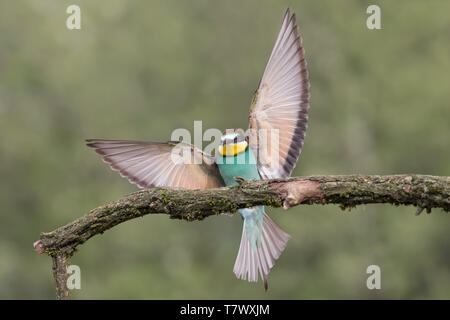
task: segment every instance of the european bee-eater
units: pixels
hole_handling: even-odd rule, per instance
[[[249,129],[246,135],[234,129],[227,129],[222,136],[216,157],[204,153],[194,146],[180,142],[159,143],[119,140],[87,139],[88,146],[95,148],[97,153],[103,156],[103,160],[131,182],[142,188],[150,188],[160,186],[191,189],[204,189],[236,185],[235,177],[240,177],[247,180],[289,177],[294,169],[302,148],[307,125],[310,93],[308,75],[302,42],[296,24],[295,13],[291,16],[289,8],[284,17],[282,25],[258,88],[255,93],[251,104]],[[234,268],[234,272],[238,278],[254,282],[258,281],[258,272],[267,291],[267,275],[285,247],[290,236],[279,228],[265,212],[263,206],[237,210],[244,220],[241,242]],[[183,153],[196,160],[188,162],[173,157],[174,149],[176,154]],[[266,131],[269,135],[278,139],[268,142],[259,136],[261,131]]]

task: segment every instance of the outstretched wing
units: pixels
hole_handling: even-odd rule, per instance
[[[103,156],[103,161],[109,164],[112,169],[119,172],[122,177],[126,177],[130,182],[135,184],[142,188],[150,188],[160,186],[165,186],[177,188],[194,189],[205,189],[225,186],[213,157],[205,154],[200,150],[191,145],[177,142],[160,143],[133,141],[110,140],[94,139],[86,140],[88,146],[94,148],[97,153]]]
[[[258,170],[262,178],[288,177],[292,173],[301,151],[307,126],[310,92],[310,87],[301,36],[299,36],[294,13],[291,18],[289,8],[285,15],[282,25],[259,86],[254,96],[250,110],[249,138],[250,146],[257,157]],[[278,147],[274,143],[274,137],[278,142]],[[260,133],[266,132],[265,136]]]

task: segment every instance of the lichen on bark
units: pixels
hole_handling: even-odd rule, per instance
[[[386,203],[396,205],[412,205],[418,207],[417,215],[425,208],[430,213],[432,208],[440,208],[446,212],[450,212],[450,176],[410,175],[338,175],[296,177],[283,179],[238,181],[240,185],[216,189],[200,190],[190,190],[166,188],[162,187],[137,191],[127,196],[94,209],[70,223],[48,233],[41,233],[40,239],[33,244],[36,252],[49,254],[53,260],[54,275],[57,285],[57,299],[68,298],[68,291],[65,287],[67,277],[66,270],[71,257],[79,246],[91,238],[123,222],[149,214],[167,214],[173,219],[181,219],[189,221],[202,220],[209,216],[224,213],[234,213],[238,209],[261,205],[276,207],[282,206],[286,210],[294,206],[304,204],[337,204],[343,209],[352,208],[358,205],[374,203]]]

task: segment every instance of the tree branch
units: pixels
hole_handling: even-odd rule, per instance
[[[92,237],[128,220],[150,214],[160,213],[167,214],[173,219],[201,220],[209,216],[227,212],[234,213],[237,209],[261,205],[276,207],[283,206],[285,210],[300,204],[339,204],[342,209],[351,208],[361,204],[384,203],[399,205],[412,205],[418,207],[417,215],[425,208],[429,214],[432,208],[440,208],[447,212],[450,211],[450,177],[444,177],[424,175],[373,175],[369,176],[357,175],[345,176],[316,176],[281,179],[246,181],[238,178],[239,186],[205,190],[191,190],[164,188],[157,188],[141,190],[92,210],[74,221],[51,232],[41,234],[39,240],[34,243],[35,250],[40,253],[46,253],[52,257],[54,274],[57,285],[57,299],[68,298],[69,292],[66,286],[67,275],[66,270],[71,257],[79,246]]]

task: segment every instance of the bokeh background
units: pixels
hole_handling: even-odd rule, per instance
[[[84,142],[85,138],[129,139],[167,141],[175,128],[193,129],[193,120],[203,120],[203,128],[247,128],[249,104],[277,35],[284,12],[289,5],[296,14],[306,53],[312,92],[309,127],[295,175],[328,174],[391,174],[414,173],[450,176],[450,2],[445,0],[423,1],[282,1],[268,0],[234,1],[188,0],[135,1],[129,0],[86,1],[29,0],[25,1],[0,1],[0,298],[53,299],[55,294],[50,259],[33,251],[32,244],[43,233],[69,222],[92,209],[138,189],[109,169]],[[450,298],[450,217],[440,210],[414,217],[415,208],[372,205],[343,212],[336,206],[301,206],[285,212],[281,209],[268,209],[269,214],[293,237],[269,277],[269,290],[266,294],[261,283],[253,284],[237,280],[232,271],[240,240],[242,223],[239,217],[212,217],[200,222],[171,221],[166,215],[153,215],[127,222],[83,244],[71,262],[81,267],[81,290],[72,291],[75,299],[261,299],[350,299]],[[82,30],[66,29],[66,9],[71,3],[81,6]],[[382,30],[366,29],[367,5],[378,4],[382,11]],[[373,263],[381,267],[381,290],[366,289],[366,268]]]

